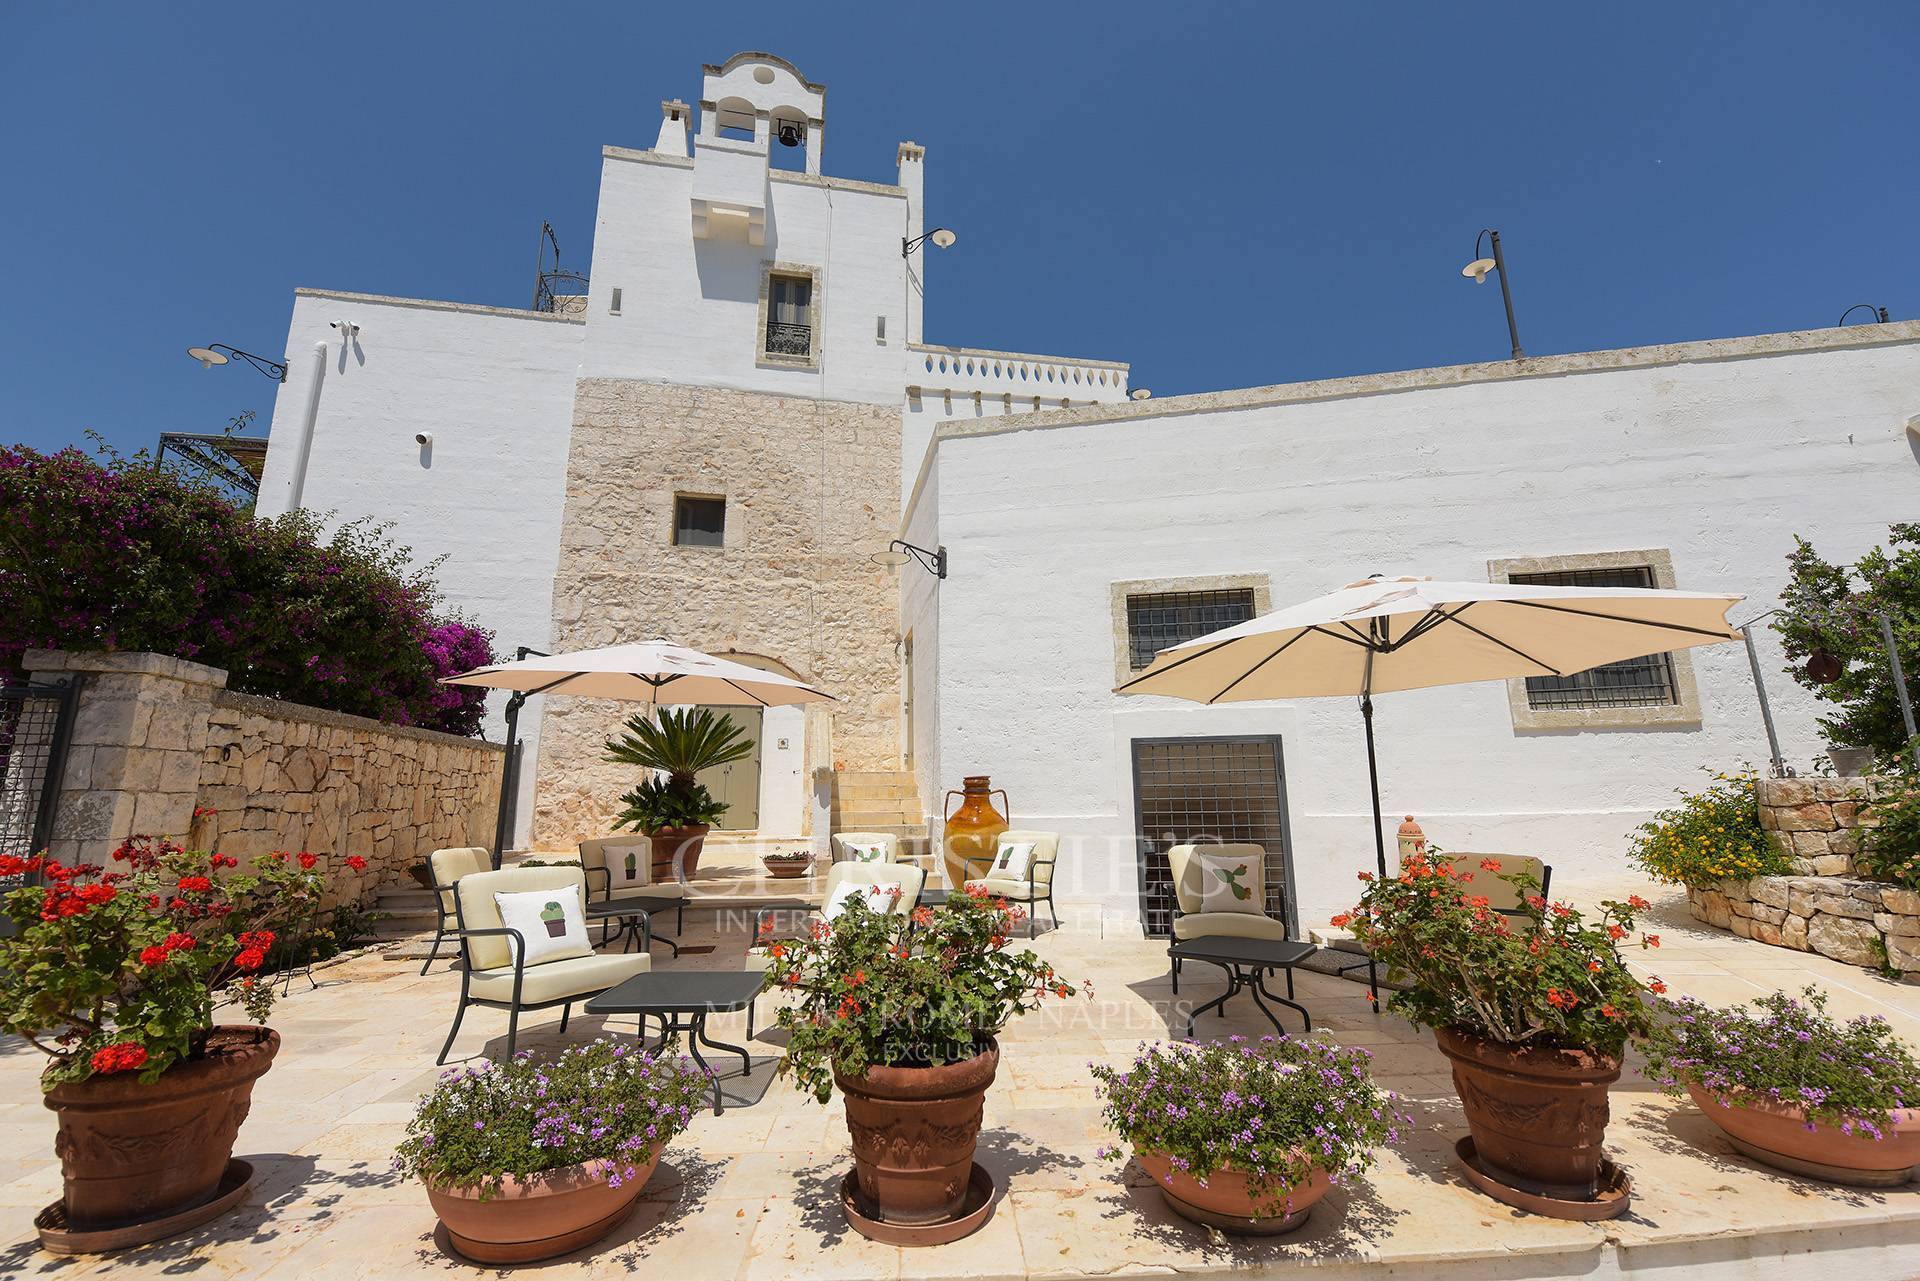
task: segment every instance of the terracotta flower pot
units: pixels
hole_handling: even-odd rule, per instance
[[[1225,1167],[1209,1175],[1205,1183],[1174,1166],[1170,1156],[1136,1148],[1135,1159],[1153,1177],[1174,1212],[1193,1221],[1231,1231],[1264,1234],[1288,1230],[1301,1224],[1308,1212],[1333,1186],[1324,1169],[1314,1166],[1306,1182],[1284,1190],[1280,1202],[1258,1200],[1252,1192],[1250,1176]]]
[[[135,1072],[97,1076],[56,1086],[43,1100],[59,1117],[55,1147],[63,1167],[65,1219],[72,1230],[96,1231],[165,1219],[212,1198],[226,1171],[240,1126],[248,1114],[254,1081],[269,1069],[280,1045],[280,1036],[271,1029],[223,1026],[212,1029],[205,1057],[177,1063],[149,1085],[141,1082]]]
[[[859,1193],[888,1224],[929,1224],[955,1217],[966,1200],[986,1092],[995,1077],[998,1060],[998,1043],[990,1037],[983,1053],[957,1063],[930,1067],[872,1067],[860,1078],[835,1073],[835,1080],[844,1097]]]
[[[652,881],[662,883],[676,879],[692,880],[697,872],[698,862],[710,825],[691,825],[685,827],[657,829],[648,833],[651,845]]]
[[[1894,1128],[1878,1141],[1865,1133],[1844,1134],[1838,1127],[1816,1121],[1810,1130],[1805,1110],[1766,1099],[1750,1099],[1739,1103],[1688,1082],[1688,1093],[1702,1112],[1720,1128],[1740,1151],[1756,1160],[1776,1168],[1855,1186],[1897,1186],[1908,1182],[1920,1162],[1920,1109],[1898,1109],[1893,1112]]]
[[[776,859],[770,856],[763,856],[762,861],[769,874],[776,879],[795,879],[806,876],[812,869],[813,861],[811,856],[800,859]]]
[[[1592,1051],[1510,1046],[1445,1027],[1434,1030],[1439,1049],[1452,1061],[1453,1078],[1479,1160],[1488,1175],[1523,1191],[1563,1201],[1591,1200],[1601,1192],[1602,1145],[1609,1116],[1607,1089],[1621,1072],[1621,1058]]]
[[[464,1256],[482,1263],[519,1263],[552,1257],[578,1249],[610,1233],[630,1212],[661,1158],[658,1146],[649,1160],[618,1188],[612,1187],[597,1163],[569,1165],[523,1177],[507,1176],[500,1191],[482,1201],[480,1188],[425,1185],[432,1208],[447,1229],[452,1246]]]

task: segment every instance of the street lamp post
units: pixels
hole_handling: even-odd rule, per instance
[[[1475,258],[1462,269],[1462,275],[1482,285],[1489,271],[1499,274],[1507,325],[1509,330],[1512,359],[1519,360],[1526,357],[1518,337],[1508,273],[1498,230],[1489,228],[1482,230],[1476,239]],[[1491,244],[1491,257],[1481,256],[1480,247],[1490,238]]]

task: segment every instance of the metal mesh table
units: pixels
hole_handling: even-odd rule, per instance
[[[737,1011],[748,1008],[761,989],[763,977],[758,971],[693,971],[643,972],[588,1000],[584,1008],[589,1015],[639,1015],[642,1042],[648,1017],[658,1018],[662,1026],[661,1048],[680,1032],[688,1033],[691,1057],[713,1078],[714,1108],[716,1116],[724,1110],[719,1082],[699,1050],[702,1045],[740,1055],[744,1071],[751,1072],[751,1058],[745,1048],[712,1040],[706,1036],[706,1018],[709,1013]]]
[[[1313,943],[1286,940],[1217,936],[1178,941],[1169,948],[1169,955],[1177,961],[1201,961],[1220,966],[1227,972],[1228,990],[1220,996],[1194,1009],[1188,1019],[1186,1038],[1193,1039],[1195,1022],[1201,1013],[1223,1006],[1231,997],[1246,989],[1256,1005],[1282,1035],[1285,1031],[1262,997],[1293,1008],[1302,1015],[1307,1032],[1312,1028],[1310,1012],[1295,1001],[1292,968],[1318,950]],[[1274,968],[1286,971],[1288,993],[1284,998],[1264,988],[1263,976]]]

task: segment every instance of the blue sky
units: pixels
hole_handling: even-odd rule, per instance
[[[130,450],[165,430],[216,430],[242,409],[271,415],[273,384],[239,365],[203,372],[181,352],[209,340],[279,356],[296,285],[527,306],[539,223],[552,220],[569,264],[587,264],[601,144],[652,145],[662,97],[697,97],[699,64],[747,47],[778,51],[828,87],[827,171],[889,180],[899,139],[927,145],[930,219],[962,234],[930,267],[929,341],[1133,361],[1135,384],[1166,394],[1505,357],[1499,293],[1458,276],[1482,225],[1502,228],[1525,347],[1536,354],[1828,326],[1857,301],[1920,317],[1920,161],[1909,100],[1920,5],[965,4],[961,5],[361,4],[323,5],[9,5],[0,44],[0,241],[8,247],[11,303],[0,317],[0,395],[8,440],[58,447],[92,428]]]

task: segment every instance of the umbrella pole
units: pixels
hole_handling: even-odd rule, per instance
[[[1373,725],[1373,708],[1370,692],[1362,696],[1361,707],[1364,724],[1376,846],[1376,859],[1379,878],[1384,881],[1388,875],[1384,850],[1384,827],[1379,790],[1376,752]],[[1368,969],[1371,1001],[1375,1014],[1379,1011],[1377,964],[1369,952]]]

